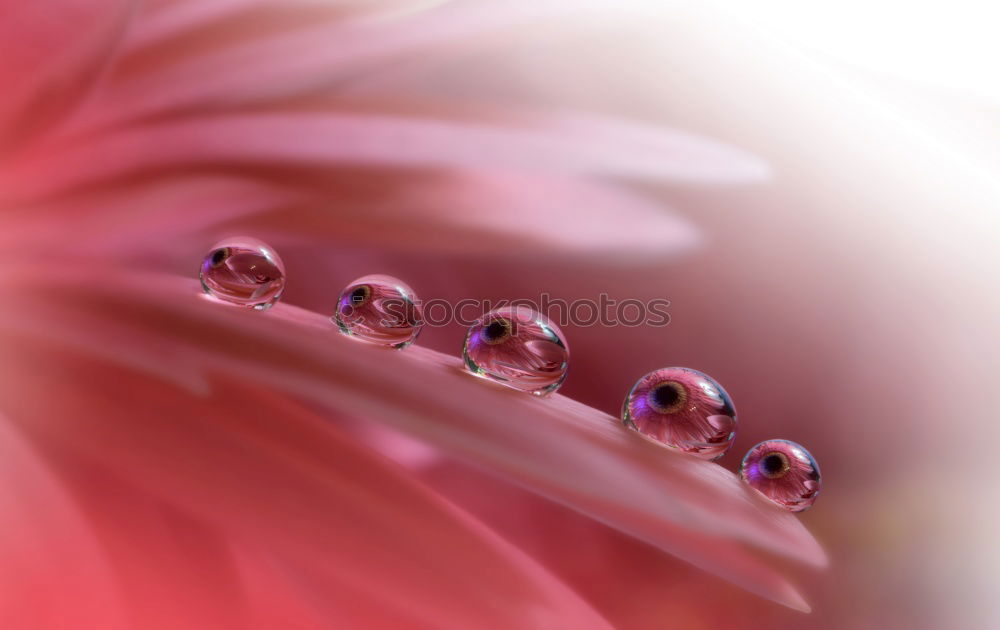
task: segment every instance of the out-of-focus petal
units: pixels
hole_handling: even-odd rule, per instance
[[[120,627],[123,621],[121,599],[116,587],[113,568],[105,556],[88,517],[30,442],[23,437],[7,418],[0,415],[0,555],[3,559],[3,570],[0,574],[0,626],[7,628],[67,628],[66,611],[71,610],[74,618],[85,618],[92,622],[89,627]],[[45,601],[48,593],[59,592],[63,597],[58,603]]]
[[[528,553],[580,593],[617,628],[654,628],[662,626],[667,618],[681,627],[711,628],[748,626],[748,614],[753,616],[754,626],[771,627],[770,620],[787,620],[790,624],[802,624],[802,617],[790,610],[772,606],[685,564],[672,557],[593,520],[581,518],[573,511],[465,465],[440,457],[435,460],[417,460],[413,472],[434,489],[464,507]],[[805,612],[809,607],[781,574],[784,569],[777,563],[762,563],[739,546],[725,540],[717,545],[717,560],[736,584],[742,576],[745,590],[775,599],[775,594],[786,596],[790,608]],[[706,606],[706,602],[727,601],[731,606]]]
[[[130,624],[111,627],[266,627],[246,613],[275,604],[249,602],[230,544],[250,563],[273,563],[277,575],[307,577],[312,593],[325,624],[354,626],[363,620],[366,627],[547,628],[565,623],[580,628],[608,627],[602,618],[561,582],[477,520],[426,489],[396,465],[365,450],[314,413],[266,390],[239,373],[213,378],[211,394],[192,392],[33,336],[4,340],[2,407],[19,429],[47,448],[65,486],[92,515],[95,533],[79,530],[66,532],[78,546],[104,548],[111,561]],[[66,572],[65,562],[34,563],[45,576]],[[83,617],[87,608],[73,609],[76,627],[110,627]],[[57,607],[61,588],[34,593],[49,607]],[[38,527],[51,527],[42,511],[24,510],[24,520],[42,519]],[[490,575],[489,589],[471,576]],[[246,616],[246,626],[234,622],[233,615]],[[22,479],[27,471],[15,470],[10,478]]]
[[[430,50],[454,48],[457,43],[481,45],[486,35],[548,18],[579,16],[608,5],[608,0],[542,0],[531,2],[431,2],[424,5],[401,2],[344,3],[300,0],[255,7],[249,0],[228,0],[224,2],[188,2],[157,12],[153,19],[141,21],[130,38],[127,53],[104,97],[111,107],[94,102],[74,123],[84,129],[172,111],[260,102],[318,91],[383,62],[402,59],[417,52],[426,57]]]
[[[448,119],[343,111],[316,113],[242,113],[163,122],[122,129],[82,141],[53,142],[37,148],[0,177],[3,195],[14,202],[59,192],[73,187],[118,181],[133,176],[172,169],[192,170],[223,167],[340,168],[481,169],[549,174],[577,174],[688,182],[743,181],[762,178],[767,171],[758,159],[719,143],[678,131],[592,116],[565,123],[548,114],[540,117],[518,116],[515,122]]]
[[[391,245],[402,250],[497,256],[508,259],[528,253],[542,256],[601,257],[610,262],[673,256],[688,251],[700,241],[697,230],[689,221],[650,198],[614,184],[570,178],[466,171],[415,174],[402,172],[356,172],[294,176],[290,182],[218,176],[172,178],[70,196],[56,203],[23,209],[0,236],[0,244],[8,253],[55,246],[53,235],[62,235],[60,251],[140,259],[146,263],[202,254],[177,245],[216,241],[226,233],[254,233],[273,245]]]
[[[202,177],[167,178],[161,181],[148,181],[81,192],[53,202],[8,209],[6,230],[0,233],[0,243],[10,251],[30,251],[58,244],[65,253],[107,255],[120,258],[144,253],[149,263],[157,252],[157,244],[185,235],[189,237],[234,220],[293,205],[299,207],[309,201],[320,203],[316,196],[294,188],[250,178],[206,175]]]
[[[313,7],[327,7],[332,15],[365,15],[386,10],[399,4],[405,0],[285,0],[279,5],[272,0],[213,0],[209,3],[202,0],[155,0],[147,3],[143,18],[129,38],[129,48],[146,47],[223,20],[231,19],[254,9],[263,9],[302,12]]]
[[[199,295],[193,280],[90,269],[91,275],[50,269],[45,273],[10,270],[5,284],[18,295],[18,308],[1,314],[3,326],[12,331],[32,331],[85,347],[114,349],[115,353],[168,370],[160,357],[147,355],[143,346],[121,344],[122,333],[142,331],[154,337],[167,337],[205,370],[238,373],[244,381],[266,383],[355,416],[377,418],[453,454],[702,567],[731,578],[718,560],[717,543],[741,542],[811,564],[825,564],[823,551],[795,517],[759,498],[722,467],[666,450],[621,427],[617,419],[559,396],[541,400],[475,379],[461,370],[460,360],[417,347],[401,353],[368,346],[338,334],[325,317],[282,304],[264,314],[231,308]],[[787,594],[770,596],[789,605],[798,605]]]
[[[133,0],[47,0],[43,2],[16,0],[0,0],[0,83],[3,87],[3,97],[0,101],[0,152],[8,150],[80,100],[109,59],[117,45],[131,16]]]
[[[434,251],[436,255],[465,254],[509,259],[528,254],[538,258],[599,257],[609,264],[647,258],[664,258],[687,252],[700,243],[699,230],[688,220],[661,203],[621,186],[592,180],[505,173],[454,171],[445,173],[378,175],[359,173],[325,179],[333,184],[320,195],[323,202],[232,219],[228,231],[253,231],[300,244],[318,244],[324,241],[390,246],[398,250]]]

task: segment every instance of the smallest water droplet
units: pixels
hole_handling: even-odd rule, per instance
[[[792,512],[799,512],[807,509],[815,503],[821,488],[821,474],[816,461],[806,449],[797,443],[785,440],[769,440],[760,443],[750,449],[742,461],[739,473],[741,478],[753,488],[778,505]]]

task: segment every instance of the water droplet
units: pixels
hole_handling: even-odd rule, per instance
[[[625,425],[656,441],[702,458],[711,460],[721,457],[733,444],[737,422],[735,409],[731,400],[723,388],[709,376],[693,369],[673,367],[656,370],[643,376],[631,389],[623,404],[622,418]]]
[[[234,304],[261,310],[268,308],[279,300],[285,285],[285,272],[283,263],[273,249],[259,240],[248,237],[234,237],[217,243],[207,255],[202,263],[199,276],[205,292],[216,298]]]
[[[785,440],[769,440],[760,443],[750,449],[742,461],[740,468],[740,477],[753,488],[778,505],[792,512],[801,512],[814,504],[821,488],[821,477],[819,468],[815,460],[809,452],[799,444]]]
[[[467,368],[472,372],[516,389],[539,395],[545,395],[557,390],[566,378],[569,358],[568,346],[560,329],[542,314],[526,306],[513,306],[492,310],[470,327],[465,340],[463,356]]]
[[[355,280],[344,289],[338,302],[337,311],[333,319],[342,332],[376,344],[403,349],[416,339],[423,324],[421,311],[413,290],[399,279],[385,275],[370,275]]]

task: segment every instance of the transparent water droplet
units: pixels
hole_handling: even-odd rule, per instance
[[[466,367],[472,372],[516,389],[542,396],[556,391],[566,378],[569,358],[568,346],[560,329],[545,316],[527,306],[511,306],[490,311],[469,328],[463,348],[463,357]]]
[[[671,367],[650,372],[637,381],[625,399],[622,411],[622,420],[625,425],[658,442],[708,460],[718,459],[730,448],[734,440],[737,423],[735,409],[729,396],[719,384],[707,375],[689,368]]]
[[[821,488],[821,476],[819,468],[814,458],[805,448],[794,442],[776,439],[762,442],[750,449],[742,461],[740,468],[740,477],[753,488],[778,505],[792,512],[800,512],[809,508],[814,504]]]
[[[422,313],[415,294],[411,288],[399,279],[385,275],[370,275],[355,280],[344,289],[339,298],[336,313],[333,319],[343,333],[377,344],[397,348],[404,348],[416,340],[423,324]]]
[[[234,237],[218,242],[206,256],[202,263],[199,276],[205,292],[222,301],[259,310],[267,309],[279,300],[285,285],[285,271],[283,263],[274,250],[259,240],[249,237]]]

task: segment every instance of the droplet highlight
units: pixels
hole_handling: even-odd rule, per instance
[[[341,293],[333,320],[342,332],[371,343],[401,349],[415,342],[423,324],[422,314],[416,295],[409,286],[397,278],[386,275],[377,274],[359,278],[347,286]]]
[[[737,422],[735,408],[728,394],[714,379],[703,373],[689,368],[671,367],[650,372],[637,381],[625,399],[622,410],[623,424],[649,438],[666,445],[708,460],[718,459],[730,448],[735,438]]]
[[[778,505],[792,512],[802,512],[814,504],[821,489],[821,473],[815,460],[805,448],[794,442],[777,439],[762,442],[750,449],[742,461],[739,472],[741,478],[753,488]]]
[[[463,358],[467,369],[473,373],[522,391],[541,396],[554,392],[561,386],[568,373],[569,349],[561,330],[544,315],[526,306],[512,306],[490,311],[471,326],[467,333],[463,349]]]
[[[211,296],[225,302],[258,310],[267,309],[279,300],[285,286],[285,267],[273,248],[258,240],[250,237],[233,237],[217,243],[204,258],[200,270],[199,277],[204,291]]]

